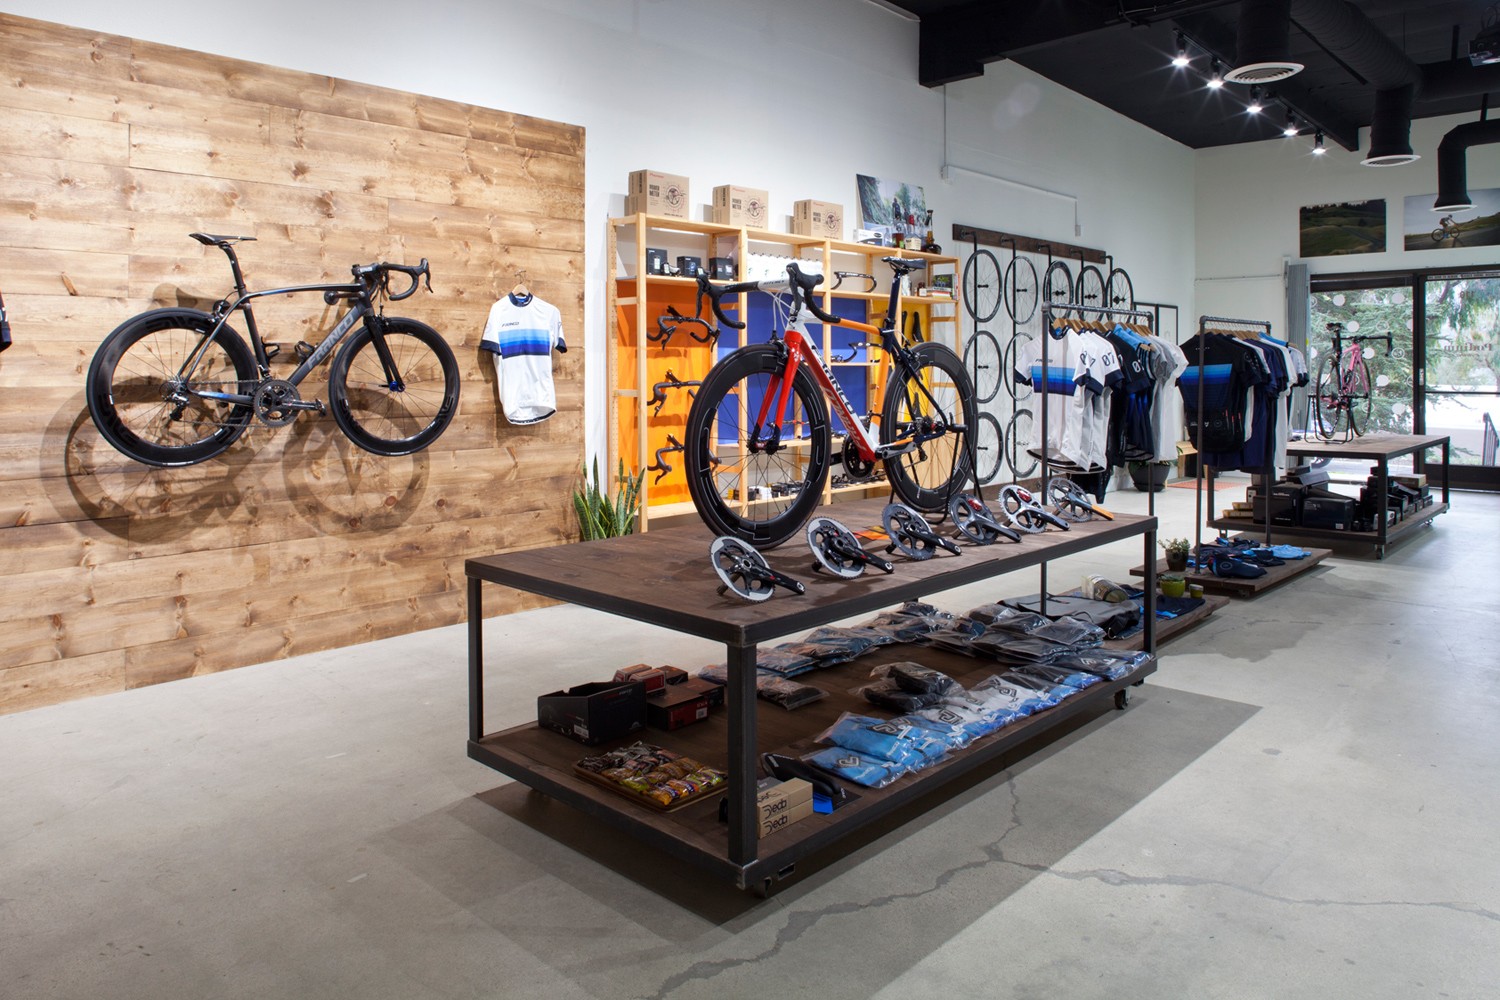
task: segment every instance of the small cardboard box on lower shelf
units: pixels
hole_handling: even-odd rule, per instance
[[[762,838],[813,814],[813,790],[811,784],[803,779],[795,778],[782,781],[772,778],[765,778],[757,784],[757,820]]]
[[[706,719],[712,708],[722,705],[724,701],[724,686],[699,678],[691,677],[677,684],[666,685],[665,689],[648,697],[645,702],[646,720],[652,728],[670,731]]]
[[[792,234],[827,239],[843,240],[844,234],[844,220],[843,205],[808,199],[795,202],[792,219]]]
[[[538,697],[538,726],[561,733],[586,745],[595,745],[615,739],[644,728],[646,720],[646,699],[644,685],[638,682],[622,683],[608,681],[582,684]]]

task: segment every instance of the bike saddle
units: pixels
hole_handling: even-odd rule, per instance
[[[926,261],[921,259],[913,259],[890,256],[881,259],[901,276],[926,267]]]
[[[221,246],[236,242],[251,241],[256,241],[257,237],[241,235],[218,235],[195,232],[189,234],[191,238],[204,245]]]

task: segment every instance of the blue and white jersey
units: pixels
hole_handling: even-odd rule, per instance
[[[493,353],[500,404],[508,422],[519,425],[536,423],[549,417],[557,410],[551,356],[552,350],[566,351],[559,310],[551,304],[532,296],[507,295],[492,306],[485,326],[480,347]]]

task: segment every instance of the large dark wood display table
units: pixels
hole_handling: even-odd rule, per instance
[[[1396,524],[1388,524],[1382,517],[1375,531],[1346,531],[1275,525],[1266,533],[1296,539],[1316,539],[1367,543],[1375,546],[1377,558],[1383,558],[1387,545],[1401,539],[1417,527],[1427,524],[1450,508],[1450,440],[1448,436],[1424,435],[1370,435],[1347,442],[1293,441],[1288,444],[1288,454],[1331,459],[1368,459],[1376,462],[1378,479],[1376,509],[1382,511],[1387,509],[1389,465],[1392,460],[1411,454],[1418,455],[1418,464],[1426,468],[1425,452],[1433,448],[1441,448],[1442,500],[1410,513]],[[1209,526],[1224,530],[1262,530],[1262,525],[1251,526],[1242,519],[1215,519],[1208,521]]]
[[[830,693],[826,699],[790,712],[754,697],[757,644],[838,620],[880,610],[1128,538],[1140,537],[1147,557],[1156,551],[1156,518],[1118,515],[1043,534],[917,562],[894,557],[898,568],[890,577],[872,569],[853,581],[811,573],[808,549],[796,540],[766,554],[773,568],[807,582],[803,597],[778,590],[772,599],[755,605],[715,594],[719,582],[707,558],[711,535],[700,525],[684,525],[646,534],[466,560],[470,701],[469,756],[515,779],[746,888],[764,885],[798,860],[1077,715],[1112,701],[1123,707],[1126,689],[1156,669],[1154,658],[1128,677],[1096,684],[1057,706],[1020,721],[933,766],[879,790],[853,788],[860,798],[828,815],[815,815],[758,841],[754,797],[758,755],[764,751],[806,754],[814,738],[845,711],[869,712],[872,707],[853,691],[882,662],[914,659],[948,673],[967,687],[998,671],[995,663],[911,645],[889,646],[844,665],[797,677]],[[488,581],[724,643],[729,671],[727,706],[705,721],[670,733],[649,729],[613,744],[590,748],[531,723],[498,732],[484,732],[482,588]],[[583,756],[641,738],[671,748],[728,771],[729,823],[718,822],[717,797],[660,815],[576,777],[571,766]],[[879,522],[883,501],[840,504],[831,512],[855,532]],[[1145,649],[1154,650],[1154,579],[1147,578]],[[620,665],[602,654],[598,674],[605,679]]]

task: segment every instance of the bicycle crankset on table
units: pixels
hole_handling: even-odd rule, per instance
[[[1016,484],[1011,484],[1001,488],[999,492],[999,501],[1012,526],[1020,531],[1028,533],[1039,533],[1045,531],[1048,524],[1067,531],[1070,527],[1069,522],[1043,509],[1029,491]]]
[[[852,579],[861,575],[867,565],[873,565],[889,574],[894,572],[894,564],[864,550],[855,535],[841,523],[829,517],[816,517],[807,525],[806,536],[815,560],[814,571],[823,568],[843,579]]]
[[[1022,538],[1016,530],[1000,523],[987,505],[977,495],[962,493],[953,497],[949,505],[949,512],[955,527],[962,536],[979,545],[989,545],[1003,537],[1018,543]]]
[[[920,513],[901,503],[892,503],[886,506],[883,515],[883,526],[890,540],[886,552],[898,551],[914,560],[920,561],[932,558],[940,547],[955,554],[962,554],[959,546],[949,539],[939,536]]]
[[[716,592],[722,596],[728,591],[743,600],[757,602],[769,599],[778,585],[799,595],[805,593],[804,584],[771,569],[761,553],[746,543],[732,536],[720,536],[711,543],[710,552],[713,568],[723,583]]]
[[[1045,491],[1048,500],[1059,515],[1073,522],[1081,522],[1090,521],[1096,513],[1109,520],[1113,520],[1112,513],[1094,503],[1080,486],[1067,477],[1053,477],[1048,481]]]

